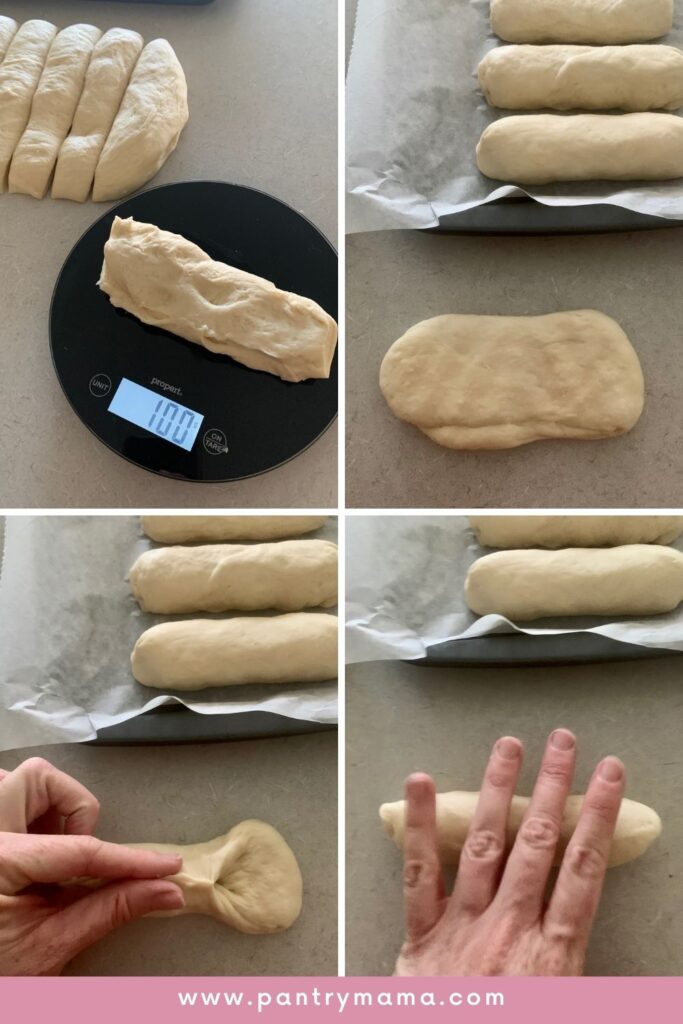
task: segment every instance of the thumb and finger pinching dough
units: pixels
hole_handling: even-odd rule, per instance
[[[491,25],[494,32],[505,41],[519,43],[542,43],[557,42],[607,44],[639,42],[655,39],[668,33],[673,25],[673,0],[491,0]]]
[[[156,542],[175,544],[198,542],[207,543],[225,541],[268,541],[297,536],[318,530],[326,523],[328,516],[298,516],[294,515],[274,516],[207,515],[203,516],[157,516],[149,515],[141,517],[142,528],[146,535]]]
[[[468,518],[481,546],[506,549],[525,548],[599,547],[649,543],[669,544],[683,533],[683,516],[629,516],[625,515],[605,516],[539,515],[520,516],[475,515]]]

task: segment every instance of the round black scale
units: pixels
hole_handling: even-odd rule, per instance
[[[218,182],[197,181],[162,186],[145,191],[111,209],[82,236],[66,260],[56,284],[50,314],[50,342],[54,366],[65,395],[79,418],[103,443],[129,461],[155,473],[192,481],[225,482],[263,473],[290,460],[311,445],[328,427],[337,415],[337,356],[329,379],[290,383],[270,374],[256,371],[158,328],[145,325],[130,314],[115,308],[97,285],[103,261],[103,251],[115,216],[130,217],[182,235],[202,248],[212,258],[270,280],[280,288],[315,300],[337,320],[337,252],[308,219],[274,197],[247,187]]]

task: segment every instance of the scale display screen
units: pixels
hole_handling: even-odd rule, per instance
[[[158,394],[123,377],[108,408],[113,414],[189,452],[193,446],[204,416],[167,397]]]

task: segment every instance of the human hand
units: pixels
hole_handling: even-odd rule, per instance
[[[477,807],[462,853],[452,894],[447,898],[437,851],[435,788],[432,778],[422,773],[411,774],[406,783],[406,826],[404,840],[404,895],[406,919],[406,937],[397,962],[396,974],[406,976],[581,975],[590,933],[602,890],[609,851],[625,786],[624,766],[616,757],[607,757],[598,764],[589,785],[577,826],[566,850],[550,900],[545,905],[545,892],[556,850],[565,802],[573,779],[576,757],[576,739],[570,731],[559,728],[549,737],[530,804],[508,857],[505,848],[505,828],[522,761],[523,747],[518,738],[504,737],[495,743],[483,780]]]
[[[179,871],[183,859],[103,842],[92,836],[100,808],[95,798],[85,787],[40,758],[31,758],[11,772],[0,771],[0,975],[56,975],[78,953],[120,925],[154,911],[180,909],[184,902],[179,887],[163,878]],[[59,884],[88,877],[109,883],[94,891],[78,885],[61,888]]]

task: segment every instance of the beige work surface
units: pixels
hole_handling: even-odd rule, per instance
[[[674,228],[640,233],[554,237],[468,237],[397,231],[351,235],[347,240],[347,360],[346,383],[347,451],[347,503],[349,507],[430,508],[674,507],[683,504],[683,293],[680,280],[683,230]],[[394,418],[378,386],[379,367],[389,346],[416,322],[445,313],[533,315],[580,308],[595,308],[615,318],[626,331],[639,356],[647,386],[644,414],[631,432],[619,438],[594,441],[546,440],[503,451],[463,452],[440,447],[413,426]]]
[[[81,745],[52,746],[0,754],[0,767],[10,770],[27,757],[38,753],[85,784],[102,803],[97,836],[111,842],[202,842],[223,833],[245,818],[258,817],[279,829],[296,854],[304,879],[303,913],[290,930],[277,935],[244,935],[205,916],[191,915],[170,919],[147,919],[124,926],[77,957],[64,972],[72,975],[161,976],[336,975],[337,963],[337,732],[328,732],[295,737],[171,747],[96,747]]]
[[[285,4],[275,0],[216,0],[205,7],[103,2],[85,4],[77,0],[5,0],[1,12],[20,21],[36,17],[49,18],[60,27],[88,19],[104,30],[117,25],[137,30],[147,39],[167,37],[178,54],[188,79],[190,117],[177,149],[150,185],[197,179],[223,180],[262,189],[286,202],[309,218],[334,244],[337,230],[337,0],[303,0]],[[48,344],[48,316],[53,287],[64,260],[82,233],[109,208],[109,204],[77,203],[1,195],[2,221],[0,248],[0,507],[337,507],[337,434],[335,425],[297,459],[262,476],[228,484],[198,484],[166,479],[127,463],[100,443],[72,412],[53,371]]]
[[[589,952],[586,972],[592,975],[680,975],[683,931],[680,913],[680,889],[683,876],[683,819],[680,809],[680,779],[683,760],[680,725],[683,696],[683,659],[673,657],[660,660],[549,668],[437,670],[396,663],[365,664],[347,669],[347,789],[346,965],[349,975],[390,975],[402,940],[401,855],[383,833],[376,810],[382,802],[401,798],[404,778],[413,770],[429,771],[440,789],[478,790],[491,745],[504,733],[522,738],[527,752],[518,792],[530,793],[547,734],[558,725],[572,728],[578,736],[579,758],[574,791],[584,791],[597,760],[610,753],[620,756],[627,766],[627,795],[655,807],[663,819],[663,834],[642,858],[609,872]]]

